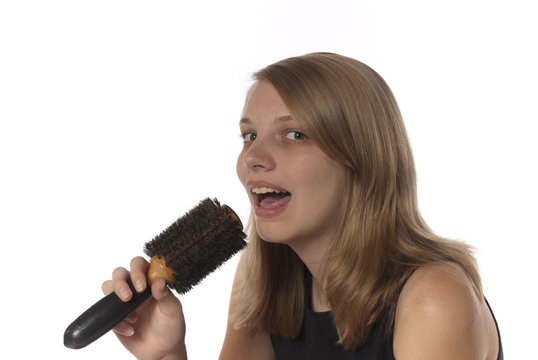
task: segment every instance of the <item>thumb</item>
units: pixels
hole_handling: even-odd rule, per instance
[[[169,316],[175,316],[182,311],[182,307],[179,300],[166,285],[165,279],[160,278],[155,280],[151,287],[152,292],[152,296],[158,301],[158,305],[160,310],[164,315]]]

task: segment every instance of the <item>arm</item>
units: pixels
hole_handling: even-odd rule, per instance
[[[471,282],[461,268],[456,264],[444,262],[441,262],[424,266],[416,271],[410,278],[404,287],[400,296],[397,307],[394,334],[394,356],[400,360],[412,359],[416,360],[427,359],[484,359],[497,359],[498,343],[496,328],[491,314],[484,300],[478,297]]]
[[[275,357],[271,342],[269,333],[262,329],[257,330],[255,334],[249,334],[246,328],[235,329],[229,318],[226,333],[219,360],[248,360],[252,359],[263,360],[274,360]],[[233,295],[241,288],[242,280],[246,276],[245,255],[243,254],[239,262],[234,280],[229,310],[229,317],[237,308],[239,298]]]

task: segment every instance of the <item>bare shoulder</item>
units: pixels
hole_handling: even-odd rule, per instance
[[[411,276],[402,290],[397,306],[394,333],[394,352],[397,359],[481,359],[488,360],[497,358],[498,342],[496,328],[490,311],[483,298],[479,297],[474,285],[460,266],[454,263],[446,262],[439,262],[422,266]]]

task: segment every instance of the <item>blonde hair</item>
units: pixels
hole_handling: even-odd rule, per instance
[[[314,53],[281,61],[267,67],[254,74],[254,80],[268,82],[276,89],[293,117],[297,120],[304,131],[326,154],[344,166],[347,172],[347,195],[342,201],[342,213],[338,230],[327,256],[325,270],[325,290],[340,343],[348,350],[354,349],[368,340],[372,326],[379,321],[384,321],[388,331],[392,325],[399,293],[408,277],[420,266],[437,261],[450,261],[461,265],[481,296],[481,284],[475,261],[467,245],[439,237],[430,230],[418,212],[415,169],[411,150],[398,106],[388,85],[374,70],[359,61],[339,55],[326,53]],[[251,218],[249,246],[244,255],[248,277],[243,280],[243,286],[237,296],[241,296],[240,307],[235,315],[235,326],[262,327],[272,333],[287,338],[296,338],[301,328],[305,306],[305,268],[299,257],[286,245],[265,242],[257,235],[255,225]]]

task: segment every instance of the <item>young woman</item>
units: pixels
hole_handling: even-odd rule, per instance
[[[438,237],[427,227],[418,210],[413,158],[399,110],[389,87],[375,71],[358,61],[335,54],[317,53],[283,60],[254,74],[255,82],[248,93],[240,125],[244,145],[237,162],[237,174],[252,204],[249,245],[241,256],[232,291],[228,326],[220,358],[233,359],[502,359],[502,346],[494,317],[484,298],[475,262],[466,245]],[[115,329],[120,341],[137,357],[145,359],[186,359],[185,326],[180,302],[161,281],[152,285],[153,299]],[[105,292],[113,291],[127,301],[131,295],[125,281],[130,275],[137,289],[144,290],[147,261],[136,257],[131,263],[131,271],[121,268],[114,270],[113,279],[102,286]]]

